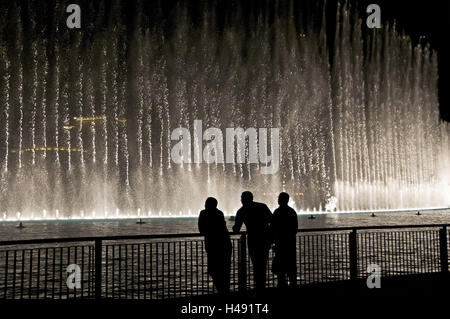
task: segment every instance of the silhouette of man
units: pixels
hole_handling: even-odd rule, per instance
[[[212,277],[214,285],[219,293],[225,293],[229,292],[230,284],[230,274],[231,252],[232,248],[229,234],[224,217],[224,213],[217,208],[218,201],[214,198],[210,197],[206,199],[205,205],[205,209],[200,212],[198,223],[199,231],[201,234],[205,236],[205,249],[207,253],[208,272]]]
[[[244,191],[241,196],[242,207],[237,212],[235,219],[235,224],[232,231],[239,232],[243,224],[245,224],[248,236],[248,248],[254,271],[256,290],[259,291],[265,288],[266,280],[266,272],[268,259],[268,255],[271,241],[270,236],[270,225],[272,214],[270,210],[265,204],[256,202],[253,201],[253,194],[248,191]]]
[[[298,226],[297,214],[294,209],[288,206],[289,196],[287,193],[283,192],[279,194],[278,201],[279,207],[274,211],[271,226],[271,232],[275,245],[275,255],[272,266],[272,270],[277,276],[279,287],[286,287],[286,273],[287,275],[291,286],[296,286],[296,237]]]

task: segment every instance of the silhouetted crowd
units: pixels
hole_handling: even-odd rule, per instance
[[[272,272],[277,275],[278,287],[287,287],[286,277],[288,277],[290,286],[296,286],[296,237],[298,225],[297,215],[294,209],[288,206],[289,195],[283,192],[279,194],[278,201],[279,207],[272,213],[266,204],[253,201],[253,193],[246,191],[241,194],[242,207],[237,211],[233,228],[233,232],[239,232],[244,224],[246,228],[248,250],[253,267],[256,292],[259,292],[265,288],[268,259],[271,246],[273,246],[275,255],[272,264]],[[205,236],[205,248],[207,253],[208,271],[218,292],[227,293],[230,289],[230,272],[232,249],[232,244],[223,213],[217,207],[218,203],[215,198],[209,197],[205,203],[205,209],[200,212],[198,223],[200,233]]]

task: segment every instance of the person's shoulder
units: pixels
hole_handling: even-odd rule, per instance
[[[222,216],[224,216],[224,214],[221,210],[217,209],[216,208],[216,213]]]
[[[292,215],[293,214],[297,215],[297,212],[295,211],[296,210],[291,207],[289,207],[289,211]]]
[[[268,206],[264,203],[258,202],[254,202],[255,206],[256,206],[263,208],[267,208],[268,210]]]
[[[207,212],[206,210],[201,210],[199,214],[201,216],[205,215]]]

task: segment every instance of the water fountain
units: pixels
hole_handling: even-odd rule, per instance
[[[168,36],[161,27],[145,24],[137,9],[134,26],[123,24],[117,3],[106,9],[102,1],[97,11],[99,18],[81,32],[55,32],[65,27],[55,22],[55,30],[42,31],[37,23],[22,23],[18,8],[12,6],[0,22],[0,32],[9,34],[0,43],[0,210],[2,219],[111,218],[168,216],[173,217],[195,215],[208,195],[217,197],[221,208],[228,214],[235,212],[241,191],[249,189],[261,200],[273,206],[280,191],[290,192],[296,209],[305,211],[421,208],[450,205],[450,125],[439,122],[437,86],[437,61],[435,53],[426,45],[413,46],[411,40],[390,24],[362,35],[363,24],[345,4],[338,7],[336,33],[332,51],[328,46],[325,19],[319,24],[293,21],[291,8],[284,14],[276,14],[272,22],[263,14],[253,17],[251,32],[245,32],[239,9],[219,31],[219,23],[212,11],[205,8],[199,22],[193,24],[186,8],[178,6],[175,29]],[[230,127],[280,128],[281,150],[280,170],[274,175],[260,175],[258,164],[173,163],[170,159],[172,129],[182,127],[191,130],[194,120],[202,120],[205,126],[223,129]]]

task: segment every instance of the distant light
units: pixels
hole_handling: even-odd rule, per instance
[[[92,117],[74,117],[74,120],[81,122],[84,121],[92,121],[105,120],[106,118],[106,116],[94,116]]]

